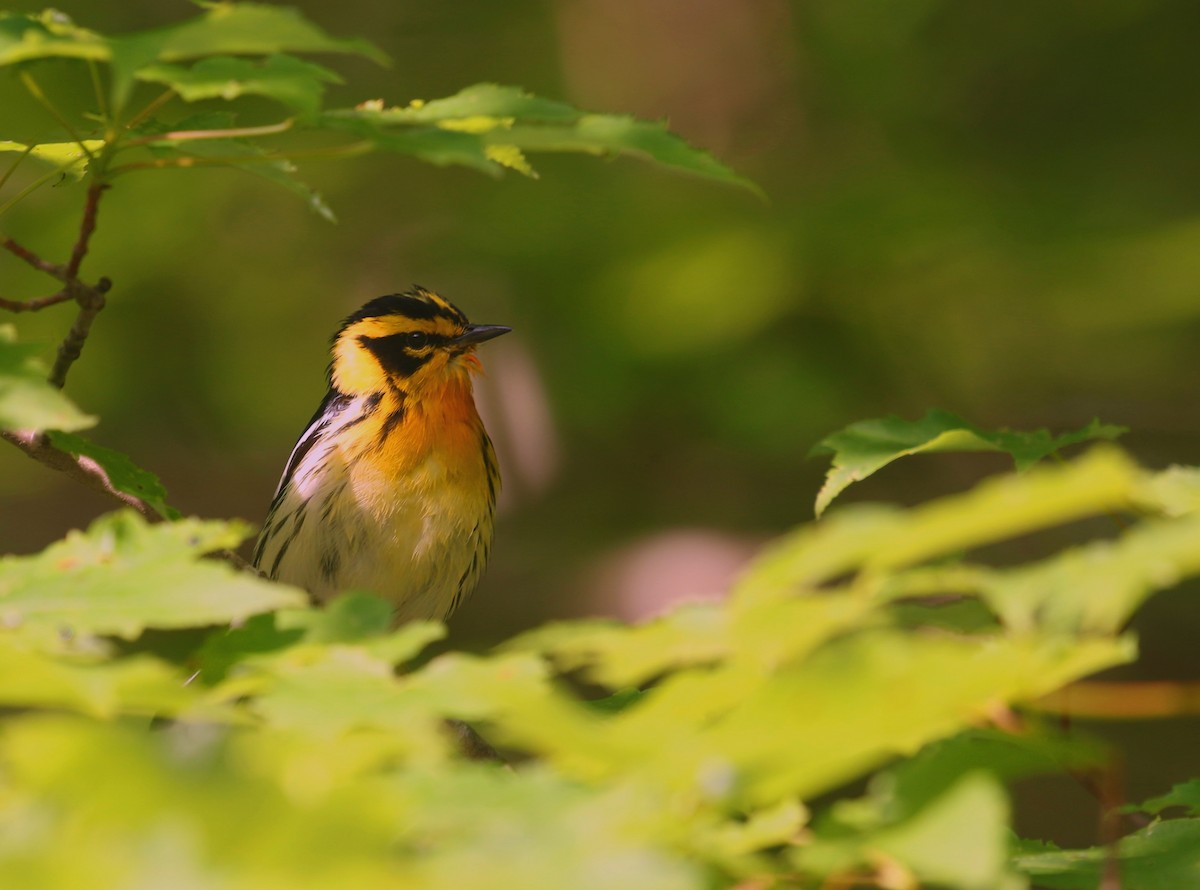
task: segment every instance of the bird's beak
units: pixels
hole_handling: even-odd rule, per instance
[[[509,332],[512,328],[496,325],[469,325],[464,333],[450,341],[459,348],[466,349]]]

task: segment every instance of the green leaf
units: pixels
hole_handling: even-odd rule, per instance
[[[323,608],[284,609],[270,614],[253,616],[238,627],[216,631],[206,640],[197,657],[205,682],[213,683],[223,679],[236,664],[251,663],[254,670],[271,672],[271,659],[260,657],[283,653],[291,647],[304,644],[312,654],[323,645],[355,643],[368,663],[374,666],[369,673],[378,674],[379,663],[392,666],[414,658],[428,644],[445,636],[445,626],[432,622],[408,622],[397,630],[392,629],[394,610],[390,603],[372,594],[353,592],[336,598]],[[305,657],[310,661],[318,657],[311,654]]]
[[[903,761],[874,778],[871,783],[871,797],[877,819],[884,824],[902,821],[943,793],[968,774],[984,771],[1006,784],[1033,776],[1085,771],[1104,766],[1112,755],[1102,743],[1076,731],[1070,735],[1054,733],[1033,724],[1019,735],[992,729],[971,729],[925,747],[915,757]]]
[[[95,155],[106,143],[102,140],[83,140],[82,145],[77,142],[45,143],[35,145],[31,147],[17,142],[0,140],[0,152],[12,152],[27,153],[33,158],[61,169],[63,173],[71,176],[76,180],[81,179],[87,171],[89,160],[88,151]]]
[[[186,678],[162,661],[143,655],[112,661],[104,661],[51,654],[24,645],[10,633],[0,634],[0,703],[5,707],[68,709],[102,718],[110,718],[119,714],[138,715],[177,715],[198,704],[198,694],[184,683]]]
[[[430,101],[416,100],[407,106],[384,108],[382,102],[367,102],[356,108],[326,112],[314,120],[318,125],[350,130],[388,150],[418,155],[439,164],[459,163],[496,173],[498,165],[509,166],[529,175],[533,172],[523,157],[523,151],[568,152],[637,156],[673,169],[746,188],[761,196],[758,186],[719,163],[710,154],[695,148],[669,131],[665,124],[638,120],[628,116],[589,114],[566,104],[534,96],[514,87],[478,83],[450,97]],[[437,132],[455,133],[457,137],[440,146],[428,144]]]
[[[0,13],[0,67],[34,59],[57,57],[100,60],[108,60],[110,51],[107,41],[99,34],[76,26],[67,15],[56,10],[48,9],[38,14]]]
[[[259,61],[225,56],[204,58],[189,67],[167,64],[152,64],[136,71],[137,80],[163,84],[170,87],[187,102],[215,98],[232,100],[244,95],[266,96],[304,113],[317,112],[326,83],[341,83],[341,79],[329,69],[283,54],[276,54]]]
[[[1200,467],[1174,465],[1163,471],[1151,474],[1147,481],[1143,495],[1139,500],[1147,507],[1170,517],[1177,517],[1196,512],[1200,507]]]
[[[1200,819],[1179,819],[1156,822],[1124,838],[1117,844],[1116,852],[1123,890],[1177,890],[1196,886],[1200,875]],[[1037,886],[1055,890],[1093,890],[1099,886],[1113,852],[1104,846],[1080,850],[1056,850],[1020,853],[1014,860],[1016,867],[1030,877]]]
[[[812,450],[812,454],[829,453],[833,454],[832,465],[816,500],[815,512],[819,517],[836,496],[853,483],[864,479],[888,464],[902,457],[926,452],[949,451],[999,451],[1011,455],[1019,471],[1024,471],[1037,462],[1067,446],[1090,440],[1113,439],[1125,432],[1125,428],[1100,424],[1096,419],[1080,430],[1056,436],[1043,429],[1031,432],[984,432],[951,413],[934,409],[917,421],[906,421],[893,416],[857,422],[821,440]]]
[[[523,120],[552,123],[569,123],[578,120],[584,114],[567,103],[535,96],[516,87],[484,83],[467,87],[453,96],[428,101],[415,100],[407,106],[375,110],[370,117],[382,123],[440,124],[449,121],[484,120],[493,122],[486,129],[504,125],[505,121]]]
[[[304,630],[298,627],[284,630],[277,627],[276,612],[253,615],[236,626],[214,630],[196,653],[201,678],[205,683],[214,684],[225,678],[234,666],[253,657],[280,651],[300,641],[304,636]]]
[[[269,609],[300,605],[306,601],[304,593],[239,572],[224,562],[200,559],[204,554],[237,546],[249,530],[241,523],[186,519],[171,523],[151,525],[127,509],[99,518],[84,532],[75,531],[37,555],[0,557],[0,619],[6,627],[36,631],[48,627],[131,638],[147,627],[175,628],[235,621]]]
[[[740,597],[772,596],[783,590],[810,590],[862,568],[872,590],[884,595],[904,594],[907,577],[895,571],[1083,518],[1123,508],[1144,491],[1143,475],[1130,460],[1114,448],[1099,446],[1063,468],[1039,468],[1025,474],[988,479],[969,492],[935,501],[905,511],[884,505],[853,505],[817,523],[802,526],[767,547],[734,588]],[[979,588],[991,570],[965,568],[944,571],[966,581],[970,590]]]
[[[97,419],[82,412],[56,388],[47,382],[45,369],[35,356],[41,349],[34,345],[16,343],[16,331],[11,325],[0,325],[0,429],[41,431],[49,429],[76,430],[96,425]]]
[[[205,10],[199,17],[158,29],[121,36],[110,41],[113,73],[112,84],[112,101],[115,108],[123,107],[128,98],[131,85],[142,69],[155,64],[215,56],[258,55],[303,52],[352,53],[386,64],[386,56],[372,44],[364,40],[332,38],[293,9],[261,4],[216,2],[205,4]]]
[[[409,127],[389,129],[376,119],[376,113],[368,108],[326,112],[313,119],[312,123],[315,127],[348,132],[370,142],[375,147],[382,150],[411,155],[438,166],[462,165],[496,176],[502,168],[490,158],[482,137],[476,134],[435,127]]]
[[[1200,779],[1192,779],[1186,782],[1175,785],[1168,793],[1148,800],[1136,808],[1139,811],[1159,815],[1163,810],[1174,807],[1184,807],[1192,817],[1200,814]]]
[[[241,170],[280,186],[300,197],[309,208],[328,222],[336,223],[336,217],[321,195],[295,176],[296,168],[289,160],[274,157],[266,150],[248,139],[229,139],[177,140],[164,138],[151,144],[150,149],[159,155],[196,158]]]
[[[630,156],[652,161],[666,168],[744,188],[763,198],[762,189],[750,180],[737,174],[706,152],[691,145],[670,131],[665,123],[644,121],[625,115],[584,114],[570,125],[535,124],[518,121],[510,128],[484,133],[488,145],[513,146],[527,152],[580,152],[603,155]]]
[[[363,592],[350,592],[337,597],[320,609],[303,609],[276,613],[280,631],[304,630],[304,642],[320,644],[358,643],[365,652],[392,665],[415,658],[428,644],[445,637],[445,626],[438,622],[410,621],[393,630],[395,612],[393,604],[375,594]]]
[[[49,441],[55,448],[77,457],[83,456],[103,470],[110,484],[119,491],[135,496],[148,504],[164,519],[179,519],[181,514],[166,503],[167,492],[156,475],[139,467],[127,456],[122,453],[97,445],[82,437],[60,432],[50,432]]]
[[[611,695],[596,699],[591,699],[586,702],[589,707],[605,713],[618,713],[636,704],[645,694],[643,690],[632,688],[619,690]]]
[[[1176,521],[1151,520],[1131,529],[1113,541],[1096,541],[1033,564],[989,573],[981,586],[982,597],[1010,628],[1022,632],[1037,626],[1059,632],[1112,633],[1122,627],[1136,608],[1154,591],[1172,587],[1185,578],[1200,574],[1200,549],[1195,546],[1200,537],[1200,515],[1193,514]]]
[[[332,38],[295,9],[259,3],[208,2],[200,16],[187,21],[138,34],[135,38],[155,45],[157,60],[167,61],[214,56],[243,55],[264,55],[291,52],[347,53],[364,56],[380,63],[387,63],[387,55],[367,40]]]
[[[946,886],[967,890],[997,890],[1012,878],[1008,869],[1008,802],[1002,787],[986,773],[969,773],[896,824],[838,839],[818,837],[813,844],[797,851],[793,858],[802,869],[821,875],[843,873],[870,866],[885,858],[893,870],[898,866],[924,885]]]

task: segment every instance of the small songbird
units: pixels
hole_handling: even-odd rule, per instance
[[[475,587],[489,557],[500,478],[493,446],[474,405],[471,377],[482,368],[474,351],[479,344],[510,331],[509,327],[471,324],[459,309],[433,292],[419,288],[374,299],[346,318],[333,338],[327,394],[288,459],[253,555],[254,566],[269,577],[304,588],[320,601],[346,590],[367,590],[391,601],[396,623],[417,619],[446,619]]]

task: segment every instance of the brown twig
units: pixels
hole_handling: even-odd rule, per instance
[[[72,279],[76,277],[83,259],[86,254],[90,240],[95,228],[99,201],[102,194],[108,187],[106,183],[95,181],[88,188],[82,220],[78,237],[65,271],[67,278]]]
[[[13,312],[35,311],[70,300],[73,296],[65,289],[50,295],[25,301],[12,300],[0,298],[0,308]]]
[[[81,282],[68,284],[68,289],[73,291],[73,295],[80,308],[72,325],[58,348],[56,359],[48,379],[51,384],[60,389],[64,386],[67,373],[72,365],[80,356],[93,322],[105,304],[105,295],[111,287],[111,280],[102,277],[96,286],[85,285]]]
[[[31,266],[65,283],[68,279],[65,267],[43,259],[8,236],[0,236],[0,245],[13,254]]]
[[[105,295],[111,287],[110,279],[103,278],[94,286],[88,285],[78,279],[78,271],[87,252],[91,237],[95,229],[99,200],[108,185],[102,182],[94,182],[89,186],[78,237],[64,271],[66,278],[67,290],[79,306],[79,310],[71,327],[58,348],[56,359],[48,379],[50,383],[60,389],[64,386],[67,374],[71,366],[80,356],[93,322],[106,303]]]
[[[1083,681],[1072,684],[1031,703],[1031,707],[1042,712],[1063,714],[1087,719],[1136,720],[1168,718],[1200,714],[1200,681]]]
[[[84,455],[75,456],[54,447],[43,434],[32,431],[0,431],[0,436],[35,460],[94,490],[104,493],[131,507],[148,519],[156,521],[162,518],[150,504],[134,495],[120,490],[113,485],[106,471],[94,460]]]

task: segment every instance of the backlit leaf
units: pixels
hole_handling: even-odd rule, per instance
[[[237,620],[270,609],[303,604],[306,598],[301,592],[239,572],[224,562],[200,559],[204,554],[237,546],[250,530],[241,523],[190,519],[150,526],[133,511],[119,511],[97,519],[86,532],[75,531],[38,555],[0,557],[0,621],[11,628],[50,626],[80,633],[108,634],[131,638],[147,627],[169,628],[203,625]]]
[[[86,173],[89,160],[88,151],[94,155],[106,144],[101,140],[83,140],[82,144],[77,142],[45,143],[35,145],[31,147],[17,142],[0,140],[0,152],[28,153],[33,158],[61,169],[64,173],[78,180]]]

